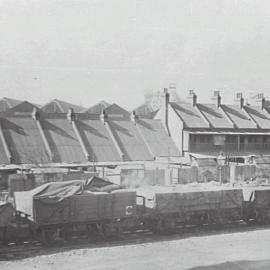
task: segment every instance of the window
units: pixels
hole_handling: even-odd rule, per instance
[[[258,137],[256,136],[249,136],[248,139],[248,143],[257,143],[258,139],[257,141]]]
[[[225,139],[226,139],[225,135],[214,135],[214,145],[224,145],[225,143]]]
[[[200,135],[199,140],[200,138],[200,143],[210,143],[211,141],[211,135]]]
[[[226,137],[226,142],[229,143],[236,143],[237,141],[237,136],[229,135],[227,136]]]

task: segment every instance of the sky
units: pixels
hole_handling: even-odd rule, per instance
[[[183,98],[187,97],[188,89],[193,89],[201,102],[212,102],[211,97],[214,90],[220,90],[225,102],[233,102],[235,92],[242,92],[246,99],[258,91],[270,95],[270,1],[265,0],[134,0],[0,0],[0,97],[7,97],[30,101],[39,104],[43,104],[55,98],[88,107],[102,100],[121,105],[129,109],[135,108],[144,102],[144,90],[158,91],[172,83],[176,84],[178,94]]]

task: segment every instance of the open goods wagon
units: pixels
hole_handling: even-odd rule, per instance
[[[144,212],[143,216],[145,221],[149,227],[156,231],[169,231],[175,228],[177,224],[182,225],[207,224],[213,223],[218,224],[222,224],[228,221],[241,220],[242,212],[243,198],[242,189],[224,187],[208,186],[203,184],[198,186],[160,187],[154,187],[145,189],[143,188],[137,190],[137,194],[143,198],[138,206],[139,211]]]
[[[270,187],[268,186],[259,186],[255,187],[245,187],[243,188],[244,200],[244,213],[243,217],[246,222],[254,222],[263,224],[265,223],[269,223],[270,221]]]
[[[126,219],[130,219],[136,215],[136,193],[132,191],[120,189],[120,187],[97,177],[92,177],[89,181],[81,180],[77,180],[64,182],[48,183],[30,191],[18,192],[14,192],[16,211],[24,214],[31,222],[31,229],[33,233],[41,237],[42,241],[49,241],[64,235],[67,236],[71,235],[73,231],[77,231],[85,230],[90,233],[96,230],[105,236],[117,233]]]

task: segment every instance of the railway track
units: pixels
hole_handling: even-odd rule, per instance
[[[0,261],[4,261],[15,260],[48,254],[53,254],[75,249],[96,248],[100,248],[124,245],[130,245],[155,242],[160,241],[170,241],[192,237],[196,237],[209,235],[220,234],[244,232],[252,230],[270,229],[270,225],[251,225],[240,222],[238,223],[234,223],[223,225],[222,228],[218,228],[206,225],[183,227],[179,228],[172,234],[166,234],[160,235],[154,234],[149,231],[145,230],[121,234],[121,237],[109,240],[105,240],[101,238],[98,238],[94,240],[84,237],[75,237],[67,242],[60,241],[49,247],[44,247],[38,242],[33,240],[31,241],[10,244],[6,246],[0,246]]]

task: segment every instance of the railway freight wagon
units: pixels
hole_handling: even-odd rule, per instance
[[[244,201],[244,213],[243,217],[246,222],[254,222],[261,224],[269,223],[270,221],[270,187],[268,186],[253,186],[255,187],[250,186],[248,187],[243,187]]]
[[[111,183],[96,177],[94,177],[88,181],[82,180],[67,181],[69,182],[48,183],[30,191],[14,193],[16,211],[25,214],[31,222],[31,230],[45,242],[51,241],[55,238],[72,235],[72,233],[84,230],[89,233],[98,232],[106,236],[117,234],[125,220],[136,216],[136,192],[122,189],[117,185]]]
[[[143,212],[145,223],[153,230],[158,232],[174,230],[177,225],[212,224],[210,223],[223,224],[230,220],[241,220],[242,218],[243,194],[241,189],[223,187],[209,186],[202,184],[195,187],[191,186],[167,187],[154,187],[145,189],[143,188],[137,190],[137,195],[142,198],[138,206],[138,211]]]

